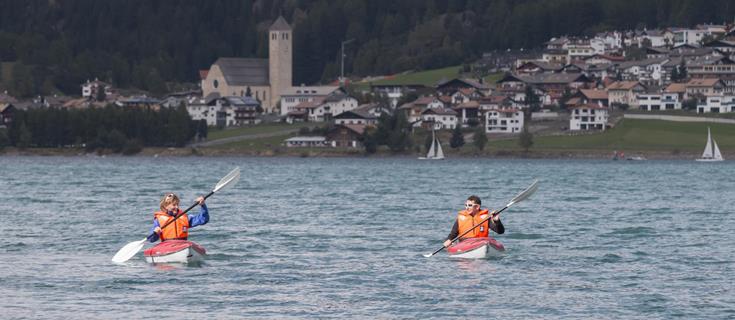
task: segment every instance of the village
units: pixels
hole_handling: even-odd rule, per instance
[[[614,126],[621,114],[628,113],[679,111],[683,114],[711,114],[735,112],[735,62],[729,57],[735,48],[735,26],[706,24],[688,28],[604,32],[588,38],[568,36],[549,39],[540,50],[512,50],[487,53],[469,68],[474,71],[443,79],[434,84],[391,82],[388,77],[376,77],[366,80],[343,77],[327,85],[293,84],[293,30],[282,16],[269,27],[269,59],[220,57],[206,70],[200,70],[200,87],[157,97],[146,95],[126,95],[109,83],[96,79],[80,84],[81,97],[41,97],[21,101],[5,93],[0,94],[0,124],[7,126],[12,122],[14,110],[38,108],[60,108],[79,109],[105,106],[111,104],[126,108],[172,108],[184,105],[192,120],[204,121],[208,126],[223,129],[269,123],[300,123],[329,124],[329,130],[322,135],[301,135],[289,137],[282,142],[285,147],[363,148],[365,129],[377,126],[380,115],[402,113],[412,128],[422,128],[429,131],[447,131],[456,129],[481,128],[488,135],[513,137],[527,129],[534,133],[548,127],[545,123],[562,123],[553,128],[554,134],[601,132]]]

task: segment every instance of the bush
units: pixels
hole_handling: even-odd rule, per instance
[[[142,151],[142,144],[139,140],[135,139],[130,139],[129,141],[128,139],[122,149],[122,154],[125,155],[131,155],[139,153]]]

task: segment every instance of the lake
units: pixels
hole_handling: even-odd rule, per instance
[[[3,319],[44,318],[224,318],[282,319],[286,318],[591,319],[735,318],[735,231],[733,162],[707,164],[690,161],[646,161],[449,159],[442,161],[421,161],[410,158],[390,158],[30,157],[0,157],[2,233],[5,244],[0,250],[0,304]],[[109,261],[124,244],[145,238],[152,223],[152,215],[165,191],[181,195],[183,207],[188,207],[196,196],[208,193],[223,176],[238,165],[243,172],[239,183],[208,198],[211,222],[191,230],[190,238],[208,249],[208,260],[199,266],[148,265],[140,253],[122,266]],[[501,208],[535,179],[540,179],[538,192],[501,213],[506,232],[496,237],[508,249],[502,257],[488,260],[454,260],[442,252],[428,259],[421,255],[440,248],[467,196],[480,195],[484,207]]]

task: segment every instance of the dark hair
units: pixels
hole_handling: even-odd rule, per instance
[[[481,205],[481,200],[478,196],[474,195],[472,195],[467,198],[468,201],[473,201],[475,204],[480,205]]]

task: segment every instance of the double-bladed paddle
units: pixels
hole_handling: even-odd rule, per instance
[[[492,218],[511,206],[529,197],[537,190],[538,186],[538,180],[534,180],[534,182],[530,186],[520,193],[515,197],[503,208],[495,212],[468,230],[451,240],[451,244],[452,243],[482,224],[487,220]],[[438,249],[432,253],[422,255],[425,257],[431,257],[446,248],[443,246],[439,249]]]
[[[112,259],[112,262],[117,263],[121,263],[127,261],[140,251],[148,240],[156,234],[152,233],[142,240],[131,242],[126,245],[117,252]],[[233,185],[240,179],[240,171],[239,167],[237,167],[220,180],[209,194],[203,197],[205,200],[212,195],[225,187]],[[172,222],[177,220],[182,215],[186,213],[199,204],[195,203],[188,208],[163,225],[160,229],[163,229]]]

